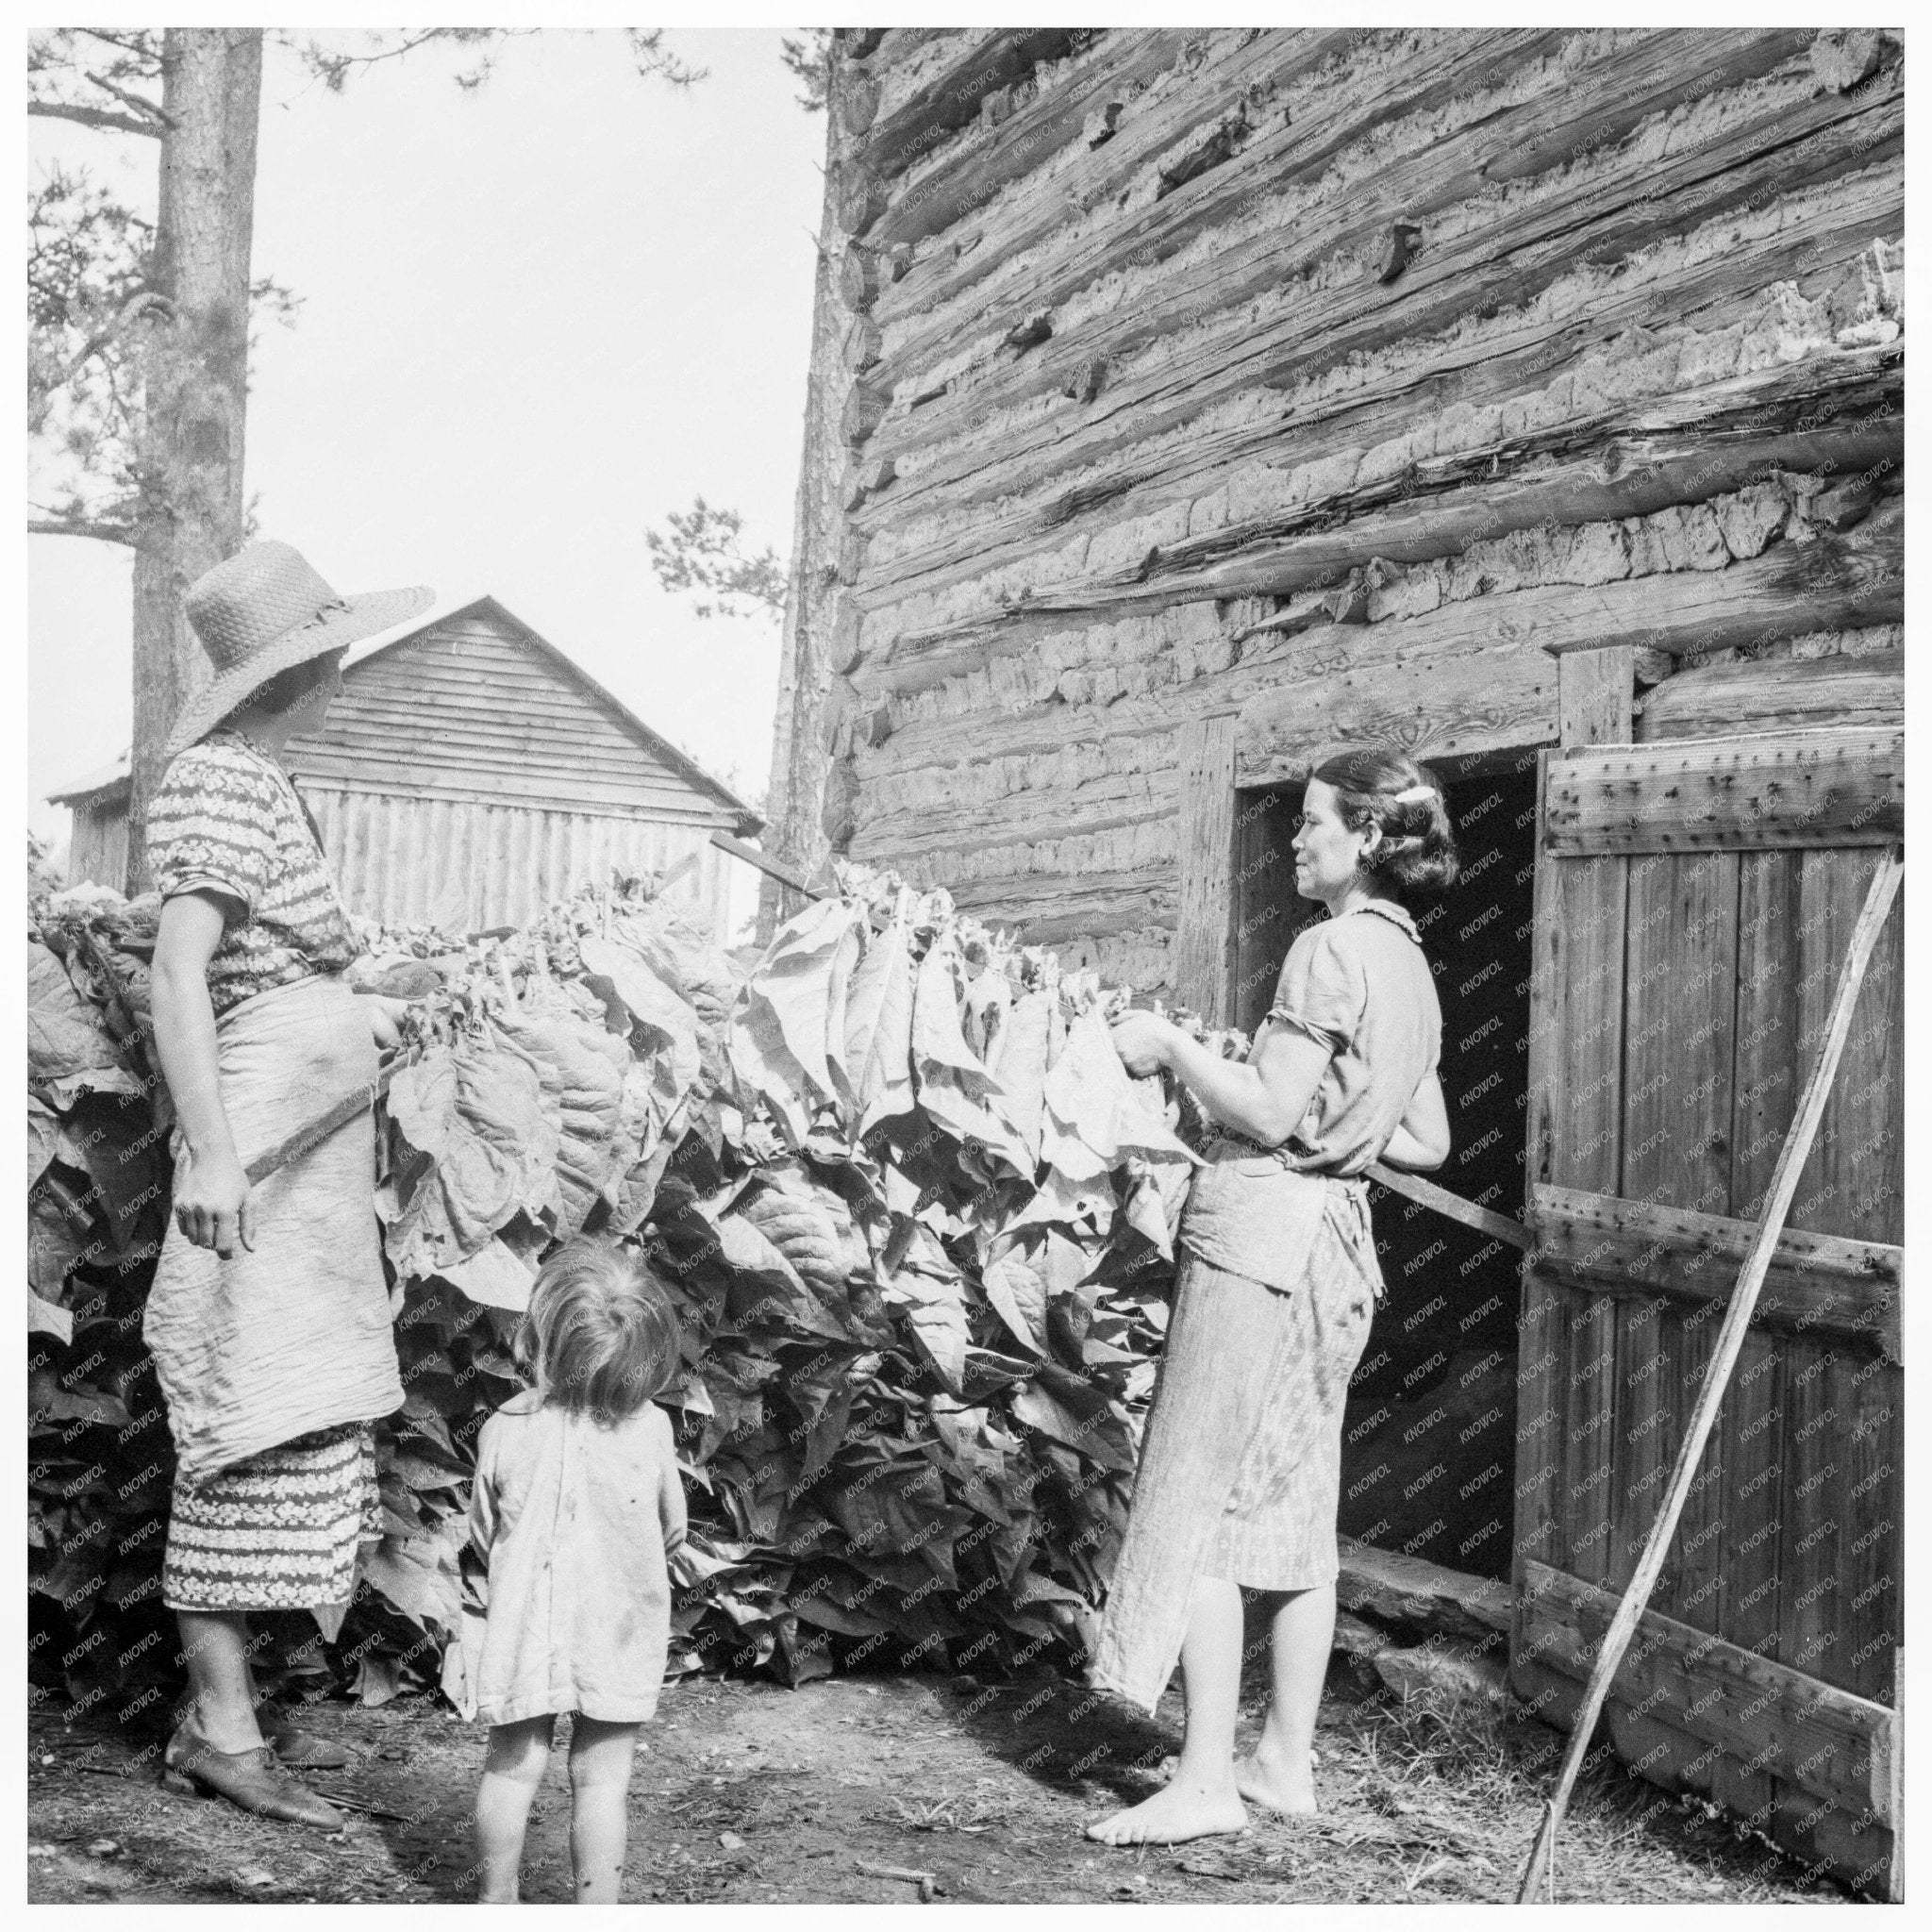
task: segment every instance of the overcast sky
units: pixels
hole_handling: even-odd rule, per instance
[[[426,582],[443,598],[492,594],[742,794],[766,785],[778,656],[778,627],[760,619],[700,621],[655,584],[642,532],[697,493],[743,512],[751,536],[787,552],[800,446],[825,121],[800,108],[774,31],[672,30],[666,43],[709,76],[684,92],[635,75],[620,34],[550,32],[506,47],[486,88],[467,96],[451,80],[461,55],[434,49],[357,76],[334,96],[272,45],[265,65],[253,265],[303,298],[294,328],[265,325],[255,358],[245,471],[262,535],[291,541],[341,591]],[[68,814],[41,803],[44,791],[111,759],[130,739],[129,553],[90,541],[37,537],[28,543],[30,824],[64,836]],[[33,155],[120,175],[152,206],[154,152],[147,143],[33,121]]]

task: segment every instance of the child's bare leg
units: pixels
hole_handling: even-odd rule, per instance
[[[600,1722],[579,1713],[574,1718],[569,1759],[573,1794],[571,1838],[576,1904],[618,1902],[625,1855],[628,1792],[632,1763],[641,1724]]]
[[[517,1903],[519,1898],[518,1879],[529,1811],[548,1761],[555,1719],[547,1715],[491,1727],[486,1762],[476,1795],[474,1828],[479,1903]]]
[[[1152,1798],[1087,1826],[1087,1836],[1113,1845],[1176,1842],[1202,1836],[1241,1831],[1248,1820],[1233,1774],[1233,1743],[1238,1711],[1243,1628],[1242,1600],[1234,1582],[1204,1577],[1196,1580],[1181,1656],[1186,1710],[1185,1737],[1178,1763],[1171,1782]]]
[[[1333,1583],[1287,1594],[1273,1617],[1274,1702],[1254,1753],[1236,1766],[1241,1796],[1280,1813],[1312,1813],[1317,1808],[1312,1778],[1312,1741],[1332,1646],[1336,1611],[1336,1591]]]

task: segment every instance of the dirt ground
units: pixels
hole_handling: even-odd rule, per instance
[[[634,1901],[913,1904],[918,1884],[864,1868],[931,1874],[936,1902],[1502,1902],[1511,1897],[1563,1740],[1537,1724],[1436,1711],[1366,1691],[1339,1657],[1318,1734],[1320,1815],[1291,1822],[1257,1814],[1241,1836],[1115,1852],[1082,1838],[1085,1821],[1153,1790],[1180,1734],[1176,1693],[1149,1721],[1054,1679],[983,1687],[969,1678],[841,1676],[791,1691],[769,1683],[691,1678],[669,1684],[634,1776],[625,1898]],[[141,1761],[142,1740],[40,1715],[29,1722],[29,1899],[35,1902],[461,1902],[470,1897],[468,1819],[482,1735],[425,1696],[374,1709],[325,1702],[305,1722],[357,1755],[349,1772],[321,1774],[374,1807],[337,1837],[251,1818],[223,1803],[175,1795],[153,1781],[158,1750]],[[1558,1848],[1557,1897],[1605,1902],[1740,1903],[1843,1898],[1829,1881],[1811,1885],[1775,1851],[1608,1765],[1583,1780]],[[525,1857],[524,1896],[532,1903],[569,1901],[567,1727],[559,1724],[556,1759],[539,1796]],[[1257,1724],[1265,1685],[1255,1680],[1242,1728]]]

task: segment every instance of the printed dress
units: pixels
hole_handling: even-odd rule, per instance
[[[374,1213],[374,1117],[368,1112],[253,1189],[256,1245],[225,1260],[169,1226],[142,1325],[166,1402],[177,1462],[163,1565],[162,1600],[173,1608],[218,1611],[308,1607],[332,1637],[353,1591],[358,1544],[381,1537],[372,1422],[403,1403]],[[244,1167],[340,1098],[375,1080],[377,1058],[365,1009],[339,978],[356,946],[308,815],[283,770],[238,734],[221,728],[174,760],[150,810],[150,864],[160,894],[212,893],[228,916],[207,971],[224,1108]],[[177,1176],[189,1158],[177,1130],[175,1145]]]
[[[1180,1228],[1181,1266],[1154,1401],[1146,1424],[1128,1527],[1110,1587],[1091,1676],[1152,1711],[1178,1658],[1195,1577],[1211,1575],[1260,1590],[1297,1591],[1330,1584],[1337,1574],[1341,1424],[1347,1391],[1383,1291],[1362,1173],[1378,1156],[1441,1053],[1441,1008],[1414,924],[1403,908],[1378,901],[1305,931],[1290,949],[1268,1021],[1300,1029],[1328,1047],[1330,1059],[1297,1132],[1278,1150],[1221,1133],[1193,1182]]]

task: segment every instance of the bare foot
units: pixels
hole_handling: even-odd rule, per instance
[[[1086,1826],[1087,1837],[1117,1847],[1141,1843],[1175,1843],[1205,1836],[1238,1833],[1246,1827],[1248,1815],[1232,1782],[1212,1789],[1191,1781],[1185,1784],[1176,1780],[1143,1802]]]
[[[1254,1754],[1235,1761],[1235,1781],[1241,1797],[1282,1815],[1311,1815],[1318,1809],[1312,1780],[1313,1751],[1308,1754],[1308,1763],[1296,1774],[1286,1758],[1259,1747]]]

